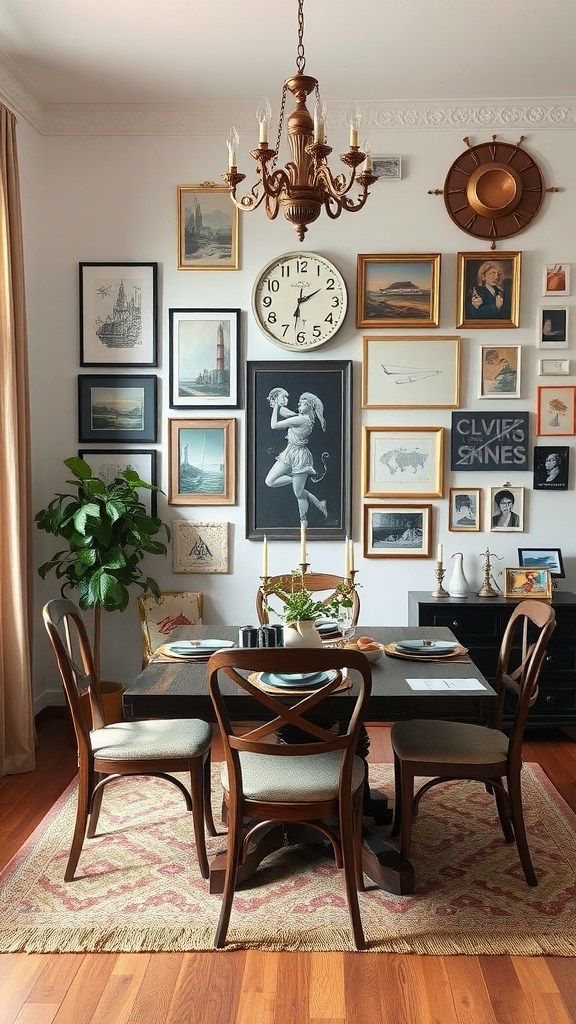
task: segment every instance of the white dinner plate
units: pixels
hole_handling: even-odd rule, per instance
[[[459,645],[453,642],[439,640],[427,641],[419,639],[409,640],[399,641],[395,643],[396,649],[404,653],[411,653],[421,655],[429,655],[448,654],[454,651]]]
[[[336,670],[328,670],[324,672],[283,675],[274,673],[262,672],[260,676],[261,681],[266,684],[281,689],[292,690],[317,688],[335,677]]]
[[[235,642],[229,640],[213,639],[206,638],[198,641],[188,641],[184,640],[178,641],[165,645],[165,649],[170,655],[184,657],[190,657],[196,655],[201,656],[205,656],[221,649],[233,647]]]

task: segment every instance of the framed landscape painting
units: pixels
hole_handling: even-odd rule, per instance
[[[460,338],[456,336],[424,337],[401,336],[397,337],[363,337],[362,375],[362,408],[457,408],[459,404],[460,360]]]
[[[170,389],[170,407],[175,408],[236,408],[239,402],[238,390],[240,331],[240,309],[169,309]]]
[[[364,505],[363,553],[365,558],[404,558],[429,557],[431,552],[432,520],[432,505],[393,504],[395,505]]]
[[[99,366],[140,367],[157,365],[157,289],[158,263],[79,263],[80,366]]]
[[[363,492],[365,497],[442,497],[443,487],[443,449],[444,427],[393,427],[365,426],[364,431],[363,460]]]
[[[339,540],[351,535],[351,409],[352,361],[298,360],[249,362],[247,376],[247,473],[246,528],[248,538],[299,540],[301,524],[305,524],[308,540]]]
[[[565,578],[565,574],[563,560],[561,550],[557,548],[534,547],[532,548],[519,548],[518,552],[519,566],[526,568],[543,567],[548,569],[553,579],[556,578]]]
[[[237,270],[239,265],[238,258],[238,211],[231,199],[228,187],[207,182],[199,185],[178,186],[178,270]]]
[[[153,375],[79,375],[78,383],[79,442],[97,441],[114,442],[157,442],[157,377]]]
[[[357,256],[357,308],[356,327],[437,327],[439,323],[440,281],[440,253],[435,254],[377,255],[362,254]]]

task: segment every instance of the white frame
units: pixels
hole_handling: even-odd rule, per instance
[[[524,532],[524,487],[513,486],[508,483],[503,485],[493,486],[490,489],[490,503],[488,515],[490,532]],[[512,511],[518,515],[519,519],[519,525],[502,527],[493,525],[496,494],[504,490],[512,492],[514,499],[514,503]]]
[[[570,371],[570,359],[564,359],[544,358],[539,360],[539,367],[538,372],[539,376],[554,376],[569,375]]]
[[[228,573],[228,522],[193,522],[185,520],[173,520],[172,525],[172,539],[173,569],[174,573],[196,573],[201,574]],[[198,544],[198,549],[194,556],[194,550]]]
[[[460,336],[436,336],[432,337],[408,336],[375,337],[364,336],[362,356],[362,408],[458,408],[460,395]]]
[[[489,344],[480,345],[479,358],[479,376],[480,384],[478,397],[482,399],[495,400],[504,399],[508,398],[513,399],[521,397],[521,345],[509,345]],[[514,352],[515,356],[516,385],[514,390],[498,391],[500,390],[488,391],[485,390],[487,379],[484,373],[485,354],[491,349],[500,353],[510,353]],[[500,355],[500,358],[506,358],[506,355]]]
[[[560,261],[555,263],[545,264],[543,270],[543,290],[542,294],[546,296],[565,296],[570,295],[570,263],[564,263]],[[553,270],[558,267],[563,269],[565,277],[565,289],[561,290],[548,290],[548,272]]]
[[[569,347],[569,307],[565,306],[559,306],[543,305],[538,308],[537,331],[537,344],[540,349],[547,350],[561,349]],[[564,340],[561,340],[551,335],[549,340],[544,338],[543,325],[546,319],[559,313],[564,313]]]
[[[216,408],[238,408],[239,401],[240,308],[169,308],[169,318],[170,407],[189,409]],[[215,370],[217,357],[217,331],[222,325],[224,359],[228,372],[228,381],[224,381],[214,394],[199,390],[193,395],[180,394],[183,367],[187,365],[190,373],[201,374],[204,369]]]

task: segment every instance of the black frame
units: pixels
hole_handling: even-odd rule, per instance
[[[521,472],[528,469],[529,413],[505,411],[496,412],[480,410],[453,412],[451,422],[451,471],[462,471],[501,473]]]
[[[566,446],[535,446],[533,454],[533,490],[568,490],[570,447]],[[550,481],[546,481],[547,471],[545,465],[546,458],[552,454],[557,455],[560,472],[557,478]]]
[[[157,486],[157,451],[153,449],[109,449],[96,448],[92,449],[82,449],[78,451],[78,456],[86,461],[94,471],[93,461],[95,456],[109,455],[114,457],[115,462],[119,463],[123,462],[127,464],[118,466],[121,470],[128,468],[130,461],[130,456],[147,457],[149,461],[148,470],[145,476],[137,469],[141,478],[152,485]],[[157,516],[157,491],[139,491],[139,497],[149,510],[149,515]],[[99,477],[97,470],[95,475]]]
[[[79,319],[80,341],[80,366],[157,367],[158,361],[158,262],[104,262],[88,263],[84,262],[79,264]],[[86,351],[88,341],[86,332],[90,329],[96,334],[96,324],[110,315],[110,310],[114,303],[114,297],[108,291],[101,294],[103,305],[102,309],[95,306],[89,321],[87,294],[88,283],[87,272],[91,268],[101,268],[102,275],[107,267],[111,272],[106,277],[114,279],[114,267],[117,274],[116,281],[124,276],[116,268],[148,268],[151,274],[150,289],[144,296],[144,303],[141,288],[140,303],[141,324],[143,309],[146,314],[146,323],[142,325],[142,330],[148,332],[147,347],[150,351],[149,358],[143,359],[121,359],[114,357],[132,351],[138,356],[137,351],[128,344],[124,346],[112,343],[107,350],[103,342],[102,359],[89,358]],[[92,340],[92,345],[98,345],[96,341]],[[96,287],[96,280],[91,283]]]
[[[518,563],[520,567],[527,568],[540,567],[548,569],[553,579],[565,579],[565,574],[563,560],[561,550],[557,548],[532,547],[530,548],[518,548]],[[532,552],[535,558],[537,558],[548,553],[553,553],[555,557],[555,561],[559,568],[558,572],[553,571],[550,566],[542,563],[542,561],[537,562],[532,559],[526,557]]]
[[[118,443],[157,442],[157,375],[135,375],[78,375],[78,442],[100,441]],[[92,389],[97,387],[115,389],[140,387],[144,388],[143,417],[142,429],[113,430],[104,428],[94,428],[91,423]]]
[[[240,328],[240,308],[212,308],[169,308],[169,385],[170,407],[188,409],[217,408],[239,408]],[[229,380],[228,385],[229,395],[222,394],[214,395],[207,394],[196,396],[187,396],[181,397],[176,394],[178,378],[178,360],[179,348],[176,327],[178,314],[218,314],[204,319],[215,322],[219,319],[230,321],[230,335],[228,359]],[[187,319],[189,323],[200,322],[204,318],[191,316]],[[205,361],[200,363],[198,368],[207,369]],[[183,322],[188,318],[182,317]]]
[[[322,515],[311,503],[308,511],[307,537],[311,540],[340,540],[351,535],[351,474],[352,422],[351,415],[352,361],[292,361],[247,362],[247,467],[246,534],[249,539],[262,538],[265,534],[271,540],[295,540],[300,537],[300,520],[297,500],[290,487],[292,500],[288,500],[288,488],[266,488],[264,479],[274,464],[276,457],[286,446],[286,430],[271,430],[271,408],[267,397],[274,387],[283,387],[289,394],[289,408],[295,411],[299,396],[304,392],[311,392],[323,402],[326,429],[324,433],[316,419],[309,443],[316,474],[326,481],[320,490],[312,483],[316,497],[327,502],[328,516],[324,521]]]

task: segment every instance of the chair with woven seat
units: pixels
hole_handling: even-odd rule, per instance
[[[73,602],[62,598],[48,602],[43,609],[43,618],[58,664],[77,743],[79,772],[77,809],[74,833],[64,878],[66,882],[73,880],[85,839],[95,837],[105,784],[122,776],[143,775],[162,778],[174,784],[183,794],[187,809],[192,815],[197,855],[202,877],[209,877],[204,828],[204,819],[210,835],[216,835],[210,803],[210,751],[213,730],[209,723],[196,719],[125,721],[105,725],[99,684],[95,674],[92,651],[80,611]],[[88,726],[81,697],[84,693],[88,695],[93,728]],[[175,776],[174,772],[188,772],[190,780],[190,790]]]
[[[505,840],[516,843],[527,885],[536,886],[537,880],[527,842],[522,806],[521,778],[523,734],[528,713],[538,696],[538,681],[548,643],[556,625],[554,608],[540,600],[524,600],[515,608],[506,627],[500,648],[494,685],[499,697],[488,726],[448,721],[418,720],[394,722],[391,732],[395,771],[395,809],[392,835],[400,835],[400,854],[409,857],[413,817],[417,814],[421,797],[432,787],[446,781],[471,780],[480,781],[495,797],[497,811]],[[515,706],[512,728],[509,737],[502,729],[505,698]],[[414,797],[414,781],[416,777],[428,778]]]
[[[366,947],[356,892],[364,887],[361,863],[362,798],[366,773],[365,762],[355,753],[364,710],[371,690],[371,669],[366,657],[355,650],[315,649],[248,649],[219,651],[208,662],[208,686],[220,728],[225,758],[221,777],[228,822],[228,844],[223,899],[214,944],[218,948],[225,944],[239,866],[244,862],[251,840],[266,830],[288,823],[304,823],[320,831],[333,845],[337,867],[343,867],[345,890],[356,948]],[[358,693],[346,730],[336,735],[321,722],[322,704],[341,684],[344,669],[352,673],[358,683]],[[246,732],[231,723],[223,694],[230,689],[230,681],[253,696],[262,709],[258,724]],[[291,696],[285,689],[271,692],[260,687],[260,674],[266,672],[288,674],[327,672],[326,678],[307,695]],[[301,738],[293,744],[279,741],[277,734],[286,724],[298,731]],[[327,823],[332,819],[339,823],[338,833]]]
[[[137,601],[141,625],[143,657],[142,668],[146,667],[156,649],[169,641],[174,631],[181,626],[202,625],[203,599],[203,592],[171,591],[162,591],[158,602],[153,595],[138,596]]]
[[[274,576],[269,578],[267,596],[264,595],[261,588],[257,591],[256,608],[259,622],[266,625],[269,621],[269,613],[267,607],[267,600],[275,595],[282,602],[281,590],[289,593],[294,578],[294,585],[298,587],[303,579],[303,587],[317,596],[326,605],[333,599],[338,587],[343,587],[347,582],[344,577],[325,573],[307,573],[302,577],[297,573],[293,578],[291,573]],[[356,589],[352,588],[351,625],[357,625],[360,609],[360,600]]]

